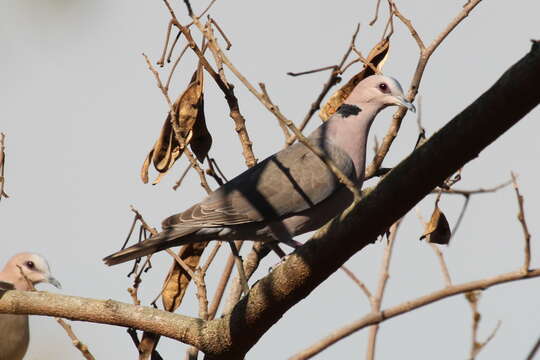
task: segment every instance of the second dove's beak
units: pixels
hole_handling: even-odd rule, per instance
[[[47,279],[47,282],[59,289],[61,289],[61,285],[59,281],[55,278],[51,276],[50,275]]]
[[[415,113],[416,111],[416,109],[414,105],[403,97],[404,96],[395,96],[396,102],[395,104],[401,106],[403,106],[407,108],[411,111]]]

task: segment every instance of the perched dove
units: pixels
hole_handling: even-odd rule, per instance
[[[233,179],[184,212],[169,217],[162,222],[163,231],[151,238],[104,258],[105,264],[112,265],[120,263],[175,246],[196,242],[212,240],[255,240],[284,242],[293,245],[292,237],[319,228],[349,206],[353,198],[349,190],[339,182],[333,173],[314,153],[301,143],[297,142],[262,161]],[[402,88],[396,79],[380,75],[373,75],[359,82],[334,115],[308,136],[309,143],[320,149],[336,164],[338,168],[361,188],[365,169],[366,145],[371,124],[378,113],[387,106],[395,105],[404,106],[414,111],[414,106],[404,98]]]
[[[46,260],[40,255],[31,253],[20,253],[11,258],[0,273],[0,289],[8,290],[9,289],[23,290],[27,291],[32,289],[34,285],[43,282],[47,282],[60,289],[60,283],[51,275],[49,266]],[[19,360],[23,358],[27,350],[29,339],[29,332],[28,315],[0,314],[0,360]],[[26,279],[20,272],[24,272]]]

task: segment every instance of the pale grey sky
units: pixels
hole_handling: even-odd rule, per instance
[[[169,15],[161,2],[138,1],[10,0],[0,2],[0,41],[4,53],[0,61],[0,131],[7,133],[7,191],[11,198],[0,203],[1,264],[14,253],[25,250],[40,252],[48,258],[54,274],[64,285],[62,293],[95,298],[109,298],[129,302],[127,265],[107,269],[99,259],[120,247],[131,221],[130,203],[139,209],[155,227],[164,217],[189,207],[204,194],[193,171],[178,192],[170,190],[187,161],[183,158],[159,186],[142,185],[138,175],[144,157],[157,136],[168,108],[140,53],[145,52],[153,61],[158,60]],[[287,117],[299,122],[327,79],[327,73],[294,78],[284,74],[334,64],[342,57],[356,23],[363,24],[356,43],[365,54],[380,36],[384,22],[368,27],[376,1],[218,1],[210,12],[233,41],[230,58],[253,83],[265,82],[272,97]],[[431,135],[489,87],[505,70],[529,50],[529,39],[538,37],[539,1],[502,2],[486,0],[450,35],[430,61],[421,86],[424,126]],[[452,244],[444,251],[455,282],[475,279],[515,269],[521,264],[523,234],[515,217],[517,208],[513,192],[509,187],[496,194],[474,196],[462,226]],[[307,346],[334,329],[362,316],[370,309],[364,295],[339,271],[284,316],[247,355],[249,359],[282,359]],[[382,324],[376,356],[380,359],[413,358],[463,359],[468,356],[470,341],[470,309],[462,297],[454,297]],[[533,265],[538,265],[536,246],[540,173],[539,108],[535,110],[464,168],[460,189],[495,185],[507,180],[511,169],[518,173],[533,241]],[[503,323],[493,342],[480,354],[480,359],[523,359],[540,334],[537,292],[538,279],[498,287],[485,292],[480,303],[482,339],[500,319]],[[384,307],[439,289],[443,284],[438,265],[430,247],[418,240],[422,230],[414,212],[407,216],[398,236]],[[211,152],[230,178],[245,168],[241,150],[222,94],[208,81],[205,101],[208,126],[215,139]],[[275,120],[231,74],[257,157],[261,159],[282,147],[282,134]],[[398,1],[399,9],[413,21],[425,42],[430,42],[460,10],[464,1],[415,1]],[[98,359],[136,357],[136,351],[123,328],[75,322],[74,329]],[[80,355],[53,319],[32,317],[32,337],[27,359],[80,359]],[[406,29],[397,22],[390,57],[383,71],[408,87],[417,61],[417,48]],[[383,245],[377,242],[352,258],[347,265],[372,288],[376,283]],[[367,331],[361,331],[319,355],[317,359],[339,359],[364,357]],[[392,166],[410,152],[416,139],[415,117],[409,114],[384,166]],[[155,255],[154,268],[142,283],[141,294],[145,304],[156,295],[171,261],[166,254]],[[193,60],[184,59],[180,65],[171,93],[177,95],[193,72]],[[182,357],[185,345],[165,338],[158,348],[165,359]],[[451,224],[455,223],[463,199],[449,196],[441,201]],[[385,110],[378,118],[370,134],[383,137],[393,110]],[[197,309],[192,289],[178,312],[195,315]],[[434,201],[430,197],[419,205],[424,217],[429,217]],[[277,260],[269,257],[253,281]],[[220,272],[226,253],[224,249],[213,271]],[[217,277],[209,276],[208,285],[211,292]],[[193,2],[195,9],[203,9],[207,2]],[[177,12],[187,21],[183,6]],[[310,128],[319,124],[315,117]]]

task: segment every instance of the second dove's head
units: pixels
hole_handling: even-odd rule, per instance
[[[405,99],[402,88],[398,81],[394,78],[382,75],[372,75],[359,82],[345,101],[345,103],[352,104],[368,104],[383,108],[394,105],[399,106],[403,106],[414,112],[416,111],[414,105]]]
[[[17,283],[16,288],[20,289],[29,290],[28,286],[24,278],[25,276],[33,285],[44,282],[49,283],[57,288],[61,287],[60,283],[52,276],[48,262],[41,255],[33,253],[19,253],[11,258],[7,264],[5,270],[10,270],[17,279]],[[22,270],[24,276],[21,273]]]

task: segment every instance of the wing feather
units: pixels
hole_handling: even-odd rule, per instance
[[[310,150],[301,143],[296,143],[259,163],[222,186],[202,201],[183,212],[167,218],[163,223],[163,229],[185,227],[214,227],[236,225],[253,222],[270,221],[300,212],[320,203],[342,186],[334,175],[322,161]],[[349,178],[353,178],[355,171],[352,160],[342,149],[328,141],[320,131],[310,137],[310,142],[324,151]]]

